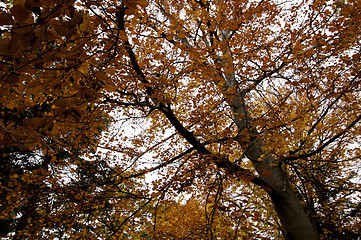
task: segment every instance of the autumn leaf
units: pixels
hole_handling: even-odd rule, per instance
[[[273,0],[237,1],[148,1],[142,0],[106,1],[52,1],[19,0],[5,3],[0,14],[0,113],[0,237],[9,239],[289,239],[358,239],[360,226],[360,127],[361,116],[360,95],[360,67],[361,5],[359,1],[313,1],[282,4]]]
[[[11,14],[3,12],[1,12],[0,15],[0,25],[10,25],[14,24],[14,21]]]
[[[0,41],[0,55],[3,56],[11,56],[10,47],[10,39],[6,38],[1,38]]]
[[[13,16],[16,22],[22,25],[32,23],[32,18],[30,14],[30,11],[23,6],[24,5],[19,4],[17,5],[13,5],[15,6],[11,8],[12,17]]]

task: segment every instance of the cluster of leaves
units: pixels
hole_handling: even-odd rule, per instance
[[[209,1],[117,0],[97,1],[54,0],[15,0],[2,4],[0,15],[0,224],[0,235],[17,239],[62,238],[87,239],[214,239],[286,238],[294,233],[287,226],[279,207],[285,200],[275,201],[285,192],[296,195],[320,238],[355,239],[361,232],[359,183],[360,135],[361,106],[359,102],[361,69],[360,54],[361,21],[358,17],[361,13],[361,1]]]
[[[96,24],[86,11],[77,10],[74,1],[33,1],[15,1],[4,6],[0,14],[1,32],[1,60],[0,111],[1,176],[0,223],[2,236],[11,236],[15,239],[33,239],[59,237],[79,237],[96,238],[103,235],[110,228],[114,230],[123,227],[122,222],[137,210],[145,199],[140,191],[133,189],[133,183],[124,184],[122,179],[115,180],[107,162],[95,158],[95,152],[101,135],[111,121],[106,106],[101,107],[102,102],[101,93],[114,85],[103,69],[101,55],[94,55],[101,50],[101,37],[96,30]],[[139,206],[129,205],[133,198],[139,199]],[[116,222],[108,225],[109,218]]]

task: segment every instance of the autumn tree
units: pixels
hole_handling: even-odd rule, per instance
[[[0,108],[1,178],[0,193],[2,236],[18,239],[58,238],[115,239],[246,239],[254,238],[317,239],[356,239],[360,233],[359,190],[360,128],[361,110],[359,101],[360,81],[360,26],[361,2],[338,0],[332,1],[205,1],[126,0],[122,1],[19,0],[4,3],[0,15],[1,32],[0,45],[1,97]]]

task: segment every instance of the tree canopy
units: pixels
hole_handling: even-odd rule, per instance
[[[361,235],[360,177],[361,63],[361,2],[344,0],[285,1],[281,0],[167,0],[88,0],[14,0],[1,3],[0,27],[0,237],[12,239],[355,239]]]

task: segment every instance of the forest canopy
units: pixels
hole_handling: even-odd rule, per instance
[[[360,177],[361,63],[361,2],[357,0],[290,0],[188,0],[182,1],[166,0],[78,0],[15,0],[1,2],[0,10],[0,236],[7,239],[341,239],[357,239],[361,233]]]

